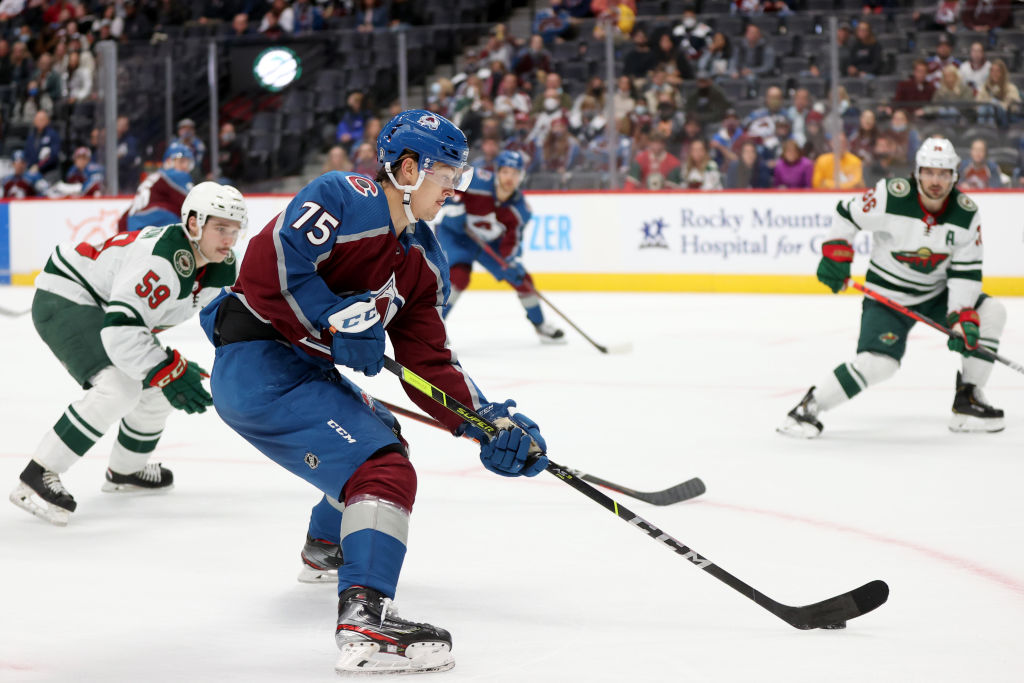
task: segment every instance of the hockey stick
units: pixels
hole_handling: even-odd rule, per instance
[[[654,505],[665,506],[691,499],[701,495],[707,490],[701,478],[693,478],[666,489],[652,492],[641,492],[574,469],[572,472],[575,476],[587,481]],[[375,399],[393,413],[400,415],[430,426],[447,431],[447,427],[430,417],[401,407],[379,399]]]
[[[887,306],[915,320],[923,323],[935,329],[952,338],[961,339],[960,335],[925,316],[912,310],[849,278],[846,282],[855,289]],[[992,361],[997,361],[1024,375],[1024,366],[1008,359],[980,345],[973,352]]]
[[[850,591],[814,604],[795,607],[782,604],[768,597],[629,510],[575,475],[573,471],[550,460],[547,471],[625,521],[634,526],[765,609],[794,627],[803,630],[819,628],[830,629],[843,628],[848,620],[870,612],[886,602],[890,590],[885,582],[876,580]],[[389,357],[384,356],[384,366],[407,384],[428,396],[464,420],[473,424],[490,437],[498,433],[498,427]]]
[[[625,353],[632,350],[632,344],[628,343],[610,346],[605,346],[598,343],[588,335],[542,294],[536,288],[530,281],[523,281],[528,289],[562,318],[587,341],[602,353]],[[503,268],[507,268],[507,262],[489,245],[479,237],[467,229],[466,234]]]

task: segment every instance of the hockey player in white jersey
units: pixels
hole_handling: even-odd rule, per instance
[[[77,503],[59,479],[119,419],[119,433],[111,452],[103,490],[110,492],[156,492],[171,489],[174,475],[158,463],[148,463],[173,407],[190,413],[203,412],[213,401],[202,383],[206,371],[160,343],[155,333],[190,319],[224,287],[235,283],[237,264],[232,248],[247,223],[245,200],[236,188],[205,181],[189,191],[181,210],[182,223],[117,234],[98,246],[86,243],[58,245],[37,280],[31,315],[39,335],[86,393],[70,405],[43,438],[9,498],[14,504],[55,525],[65,526]]]
[[[872,233],[872,245],[866,283],[887,297],[931,319],[943,320],[957,335],[949,339],[949,348],[963,355],[962,372],[957,373],[949,430],[956,432],[994,432],[1004,429],[1004,411],[991,406],[982,392],[992,370],[993,362],[974,353],[979,345],[995,353],[1006,322],[1005,306],[982,292],[983,247],[979,209],[971,198],[955,189],[959,159],[950,140],[933,138],[924,141],[917,153],[914,177],[883,180],[860,196],[837,204],[838,218],[824,246],[816,277],[837,293],[845,287],[854,253],[851,243],[859,230]],[[777,430],[785,435],[816,438],[824,428],[817,416],[847,401],[865,389],[889,378],[898,370],[913,320],[869,298],[864,300],[856,358],[836,368],[810,389]]]

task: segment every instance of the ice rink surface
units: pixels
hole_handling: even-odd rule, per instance
[[[913,331],[901,373],[824,417],[825,433],[818,441],[789,440],[773,430],[810,385],[854,353],[860,297],[552,293],[550,298],[601,344],[634,343],[631,354],[604,357],[571,330],[566,347],[540,346],[511,292],[470,292],[461,299],[448,327],[463,364],[492,401],[512,396],[541,426],[555,461],[642,490],[660,489],[698,475],[709,489],[700,499],[661,509],[613,494],[634,511],[772,598],[792,605],[810,604],[879,578],[891,585],[890,602],[839,631],[797,631],[551,476],[504,480],[480,467],[475,445],[405,419],[403,423],[419,475],[419,491],[397,604],[403,616],[447,627],[453,634],[456,668],[423,680],[465,681],[884,682],[1024,681],[1024,376],[997,365],[987,391],[992,403],[1007,410],[1007,430],[1000,434],[958,435],[946,430],[959,359],[946,350],[944,337],[920,325]],[[212,411],[200,416],[172,415],[156,457],[175,471],[176,489],[167,495],[129,498],[100,492],[111,433],[62,478],[80,505],[67,528],[52,527],[3,501],[0,513],[0,681],[334,681],[335,587],[295,582],[309,510],[320,495],[244,443]],[[0,481],[8,493],[43,433],[80,392],[35,334],[28,315],[0,318],[2,386]],[[160,336],[200,363],[213,356],[195,321]],[[1010,320],[1000,353],[1024,361],[1024,299],[1006,299]],[[358,382],[380,398],[412,407],[395,377],[385,374]],[[27,310],[32,290],[0,287],[0,307]]]

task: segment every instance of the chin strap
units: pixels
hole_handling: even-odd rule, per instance
[[[384,167],[388,177],[396,188],[403,191],[403,208],[410,223],[416,223],[418,219],[413,214],[411,210],[411,193],[420,187],[425,177],[425,171],[421,168],[415,185],[405,185],[399,184],[394,175],[391,166],[391,162],[385,162]]]
[[[204,228],[199,226],[199,236],[194,236],[190,233],[185,225],[182,225],[183,229],[187,238],[190,243],[198,253],[203,258],[209,263],[213,263],[215,261],[205,254],[200,246],[200,241],[202,237]]]

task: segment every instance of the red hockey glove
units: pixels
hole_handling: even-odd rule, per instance
[[[953,351],[966,355],[978,348],[980,336],[980,320],[976,310],[972,308],[966,308],[949,313],[946,321],[952,332],[958,336],[949,337],[948,348]]]
[[[173,407],[189,413],[200,413],[213,404],[212,397],[203,386],[202,377],[210,377],[208,373],[195,363],[190,363],[175,350],[168,349],[168,362],[157,366],[151,370],[144,380],[145,385],[161,389]]]
[[[822,245],[822,257],[817,268],[817,278],[835,293],[841,291],[850,275],[850,269],[854,252],[852,245],[845,240],[829,240]]]

